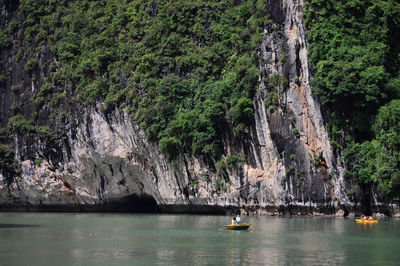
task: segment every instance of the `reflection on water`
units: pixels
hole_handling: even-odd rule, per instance
[[[25,224],[6,224],[0,223],[0,229],[3,228],[16,228],[31,227],[36,227],[39,225]]]
[[[313,218],[243,217],[243,222],[253,224],[248,231],[232,231],[224,229],[223,225],[230,222],[231,217],[223,216],[189,215],[113,214],[0,213],[0,265],[109,265],[113,264],[124,265],[281,265],[369,265],[373,264],[386,265],[396,265],[400,246],[400,220],[383,220],[373,225],[356,224],[352,219],[334,218]]]

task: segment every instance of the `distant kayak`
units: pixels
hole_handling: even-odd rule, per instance
[[[235,230],[246,230],[252,225],[250,224],[232,224],[228,225],[224,225],[224,226],[226,229]]]
[[[358,223],[378,223],[378,220],[366,220],[360,219],[356,219],[354,220]]]

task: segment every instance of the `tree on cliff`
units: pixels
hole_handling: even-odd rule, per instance
[[[353,178],[362,184],[377,185],[381,193],[388,199],[399,198],[400,191],[399,180],[400,169],[399,155],[400,149],[398,124],[400,120],[399,105],[400,91],[400,16],[400,3],[395,0],[371,0],[329,1],[312,0],[306,2],[306,19],[309,29],[307,36],[310,42],[310,56],[316,71],[313,83],[314,93],[320,98],[327,122],[327,126],[330,134],[335,143],[340,142],[345,148],[345,160],[348,178]]]

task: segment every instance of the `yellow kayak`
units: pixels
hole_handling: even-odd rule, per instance
[[[355,222],[360,223],[378,223],[378,220],[367,220],[359,219],[355,219]]]
[[[252,225],[250,224],[232,224],[228,225],[224,225],[224,226],[226,229],[235,230],[246,230]]]

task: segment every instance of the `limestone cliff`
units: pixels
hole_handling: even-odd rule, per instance
[[[100,107],[80,107],[60,143],[47,140],[33,140],[34,136],[15,134],[13,142],[16,160],[20,163],[20,174],[12,180],[6,180],[5,172],[0,172],[0,205],[7,209],[54,210],[101,210],[189,212],[227,213],[238,210],[251,214],[305,214],[310,213],[339,214],[358,211],[357,204],[349,199],[346,193],[346,184],[343,178],[344,168],[339,162],[340,152],[331,148],[318,101],[311,94],[310,81],[311,75],[307,58],[307,44],[302,11],[303,0],[268,0],[267,5],[275,26],[265,28],[260,51],[259,88],[254,99],[255,125],[248,128],[247,137],[236,140],[228,128],[224,141],[225,154],[243,154],[247,163],[224,169],[208,169],[208,164],[201,159],[188,154],[180,154],[174,161],[169,161],[160,151],[156,143],[149,141],[136,122],[131,119],[126,110],[118,110],[105,114]],[[10,86],[2,86],[1,106],[3,127],[7,123],[6,114],[13,96]],[[2,51],[2,59],[9,72],[17,71],[24,72],[18,64],[13,61],[15,55]],[[277,93],[277,103],[271,109],[265,102],[272,92],[271,85]],[[2,17],[12,16],[10,3],[1,7]],[[30,152],[44,159],[36,162],[23,155]],[[44,46],[42,56],[50,56]],[[12,73],[9,79],[18,79]],[[33,81],[31,91],[35,90]]]

